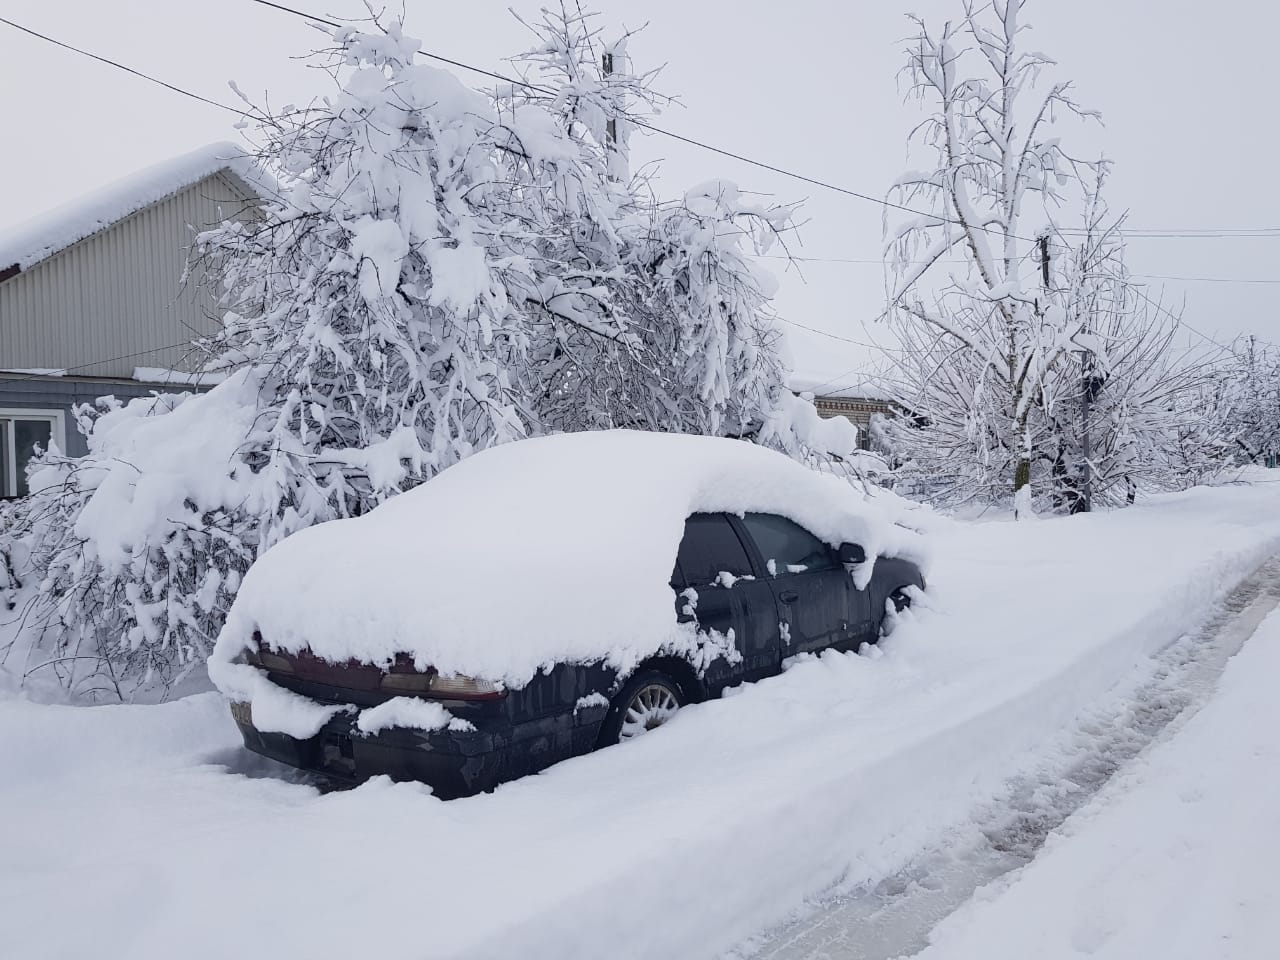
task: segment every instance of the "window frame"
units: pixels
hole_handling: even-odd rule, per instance
[[[13,422],[24,420],[51,423],[51,438],[61,451],[66,451],[65,411],[58,409],[31,407],[0,407],[0,421],[6,422],[6,429],[0,432],[0,442],[6,446],[0,457],[4,468],[0,473],[0,500],[17,498],[18,480],[16,456],[16,433]]]

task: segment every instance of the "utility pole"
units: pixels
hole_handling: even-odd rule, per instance
[[[1081,354],[1082,377],[1081,382],[1081,447],[1084,464],[1084,473],[1076,505],[1081,512],[1091,512],[1092,490],[1092,482],[1090,420],[1090,402],[1093,388],[1091,354],[1090,350],[1082,349]],[[1037,237],[1041,264],[1042,281],[1045,294],[1046,310],[1048,305],[1051,285],[1049,236],[1046,232]],[[1086,314],[1086,332],[1088,319]]]
[[[1082,357],[1082,390],[1081,411],[1082,433],[1082,451],[1084,463],[1084,475],[1082,492],[1083,498],[1083,512],[1091,512],[1092,489],[1091,440],[1089,423],[1090,417],[1090,404],[1093,387],[1091,352],[1086,349],[1081,351]]]
[[[616,149],[616,137],[617,133],[616,118],[611,117],[606,120],[606,132],[607,146],[611,151]],[[614,57],[612,51],[605,51],[602,55],[602,74],[606,78],[612,75],[614,67]]]
[[[1090,427],[1090,405],[1094,389],[1092,370],[1092,354],[1089,348],[1081,349],[1081,447],[1083,463],[1083,479],[1081,493],[1081,512],[1091,512],[1092,502],[1092,457]],[[1085,301],[1084,332],[1088,336],[1091,302]]]

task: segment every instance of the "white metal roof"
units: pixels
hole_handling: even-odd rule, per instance
[[[271,176],[258,167],[242,148],[231,142],[218,142],[147,168],[94,192],[82,196],[0,233],[0,274],[14,267],[22,271],[75,243],[104,229],[132,214],[220,171],[229,171],[250,190],[265,197],[274,194],[278,189]]]

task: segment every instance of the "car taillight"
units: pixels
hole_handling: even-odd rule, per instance
[[[260,650],[258,656],[262,666],[269,671],[278,672],[290,673],[294,672],[294,667],[290,660],[284,657],[266,650]]]
[[[505,689],[500,683],[463,676],[448,676],[434,674],[430,677],[429,692],[435,695],[448,698],[469,699],[494,699],[505,695]]]
[[[500,683],[458,675],[448,676],[429,671],[419,671],[407,668],[398,656],[395,666],[380,679],[380,689],[390,693],[433,696],[448,699],[495,699],[506,695],[506,690]]]
[[[245,651],[245,659],[252,666],[274,672],[295,673],[293,663],[287,658],[259,646],[248,646]]]
[[[504,697],[507,691],[501,683],[458,675],[442,675],[431,668],[417,669],[412,656],[402,653],[396,655],[390,666],[384,669],[352,660],[342,664],[332,664],[316,657],[307,650],[284,656],[263,646],[260,635],[255,633],[255,642],[245,650],[246,661],[251,665],[277,674],[286,674],[331,685],[363,690],[377,689],[393,695],[412,695],[464,700],[486,700]]]

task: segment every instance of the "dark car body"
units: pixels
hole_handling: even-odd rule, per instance
[[[700,629],[732,636],[739,657],[717,659],[701,672],[677,657],[652,657],[637,669],[657,671],[678,687],[684,704],[717,697],[726,687],[778,674],[786,657],[825,649],[852,650],[878,639],[890,603],[904,604],[908,588],[925,586],[919,569],[907,560],[878,557],[866,589],[857,589],[851,568],[837,551],[791,521],[773,514],[696,514],[688,518],[670,582],[678,620],[695,620]],[[427,782],[445,799],[479,792],[598,747],[605,718],[626,677],[606,666],[560,663],[539,674],[524,687],[456,698],[445,695],[428,696],[465,723],[434,731],[394,727],[368,736],[357,731],[349,713],[336,714],[314,737],[303,739],[256,730],[245,704],[233,704],[233,713],[249,750],[342,781],[356,782],[375,775]],[[387,672],[362,663],[330,664],[309,655],[268,652],[251,656],[273,683],[321,703],[373,707],[397,695],[382,688]],[[861,559],[861,549],[846,544],[845,558]]]

